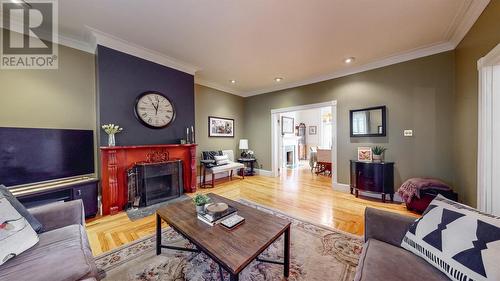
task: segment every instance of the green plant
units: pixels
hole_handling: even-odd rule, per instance
[[[194,204],[197,206],[202,206],[210,202],[210,197],[206,196],[208,195],[198,194],[193,199]]]
[[[372,148],[372,151],[374,155],[382,155],[387,149],[387,148],[380,146],[376,146]]]

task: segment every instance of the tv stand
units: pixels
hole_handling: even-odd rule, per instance
[[[85,213],[85,217],[93,217],[97,214],[98,210],[97,198],[98,194],[98,187],[99,179],[87,177],[81,177],[83,178],[72,179],[32,186],[13,189],[11,191],[18,199],[24,205],[28,208],[30,208],[60,201],[70,201],[80,199],[83,201]]]

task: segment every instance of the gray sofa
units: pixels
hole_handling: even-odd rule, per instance
[[[356,272],[355,281],[403,281],[424,280],[428,281],[449,280],[442,272],[435,268],[419,257],[408,251],[400,247],[401,242],[410,224],[414,222],[415,218],[411,217],[371,208],[366,208],[365,215],[365,241]]]
[[[84,221],[83,204],[81,200],[56,203],[35,208],[28,210],[44,225],[43,232],[39,234],[39,241],[35,246],[9,261],[0,266],[0,280],[19,281],[73,281],[77,280],[94,281],[99,279],[98,273],[84,227]]]

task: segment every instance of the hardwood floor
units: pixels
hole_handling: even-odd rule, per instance
[[[324,176],[312,175],[307,167],[301,169],[290,170],[279,178],[275,178],[260,176],[246,177],[243,181],[238,178],[229,181],[225,179],[217,182],[216,188],[198,189],[200,193],[208,193],[212,192],[234,200],[242,198],[276,209],[298,218],[338,229],[358,235],[362,235],[364,231],[364,209],[368,206],[414,216],[418,216],[407,210],[403,203],[383,203],[373,198],[356,198],[348,193],[334,191],[331,187],[331,178]],[[111,216],[101,217],[87,221],[87,231],[94,256],[100,254],[140,238],[155,233],[155,219],[154,215],[135,221],[131,221],[124,212]]]

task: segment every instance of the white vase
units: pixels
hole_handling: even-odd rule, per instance
[[[108,146],[113,147],[116,145],[115,142],[115,134],[109,134],[108,137]]]
[[[199,213],[203,213],[204,211],[204,205],[199,205],[201,206],[196,205],[196,212]]]
[[[373,160],[373,162],[383,162],[383,155],[377,155],[373,154],[372,158]]]

